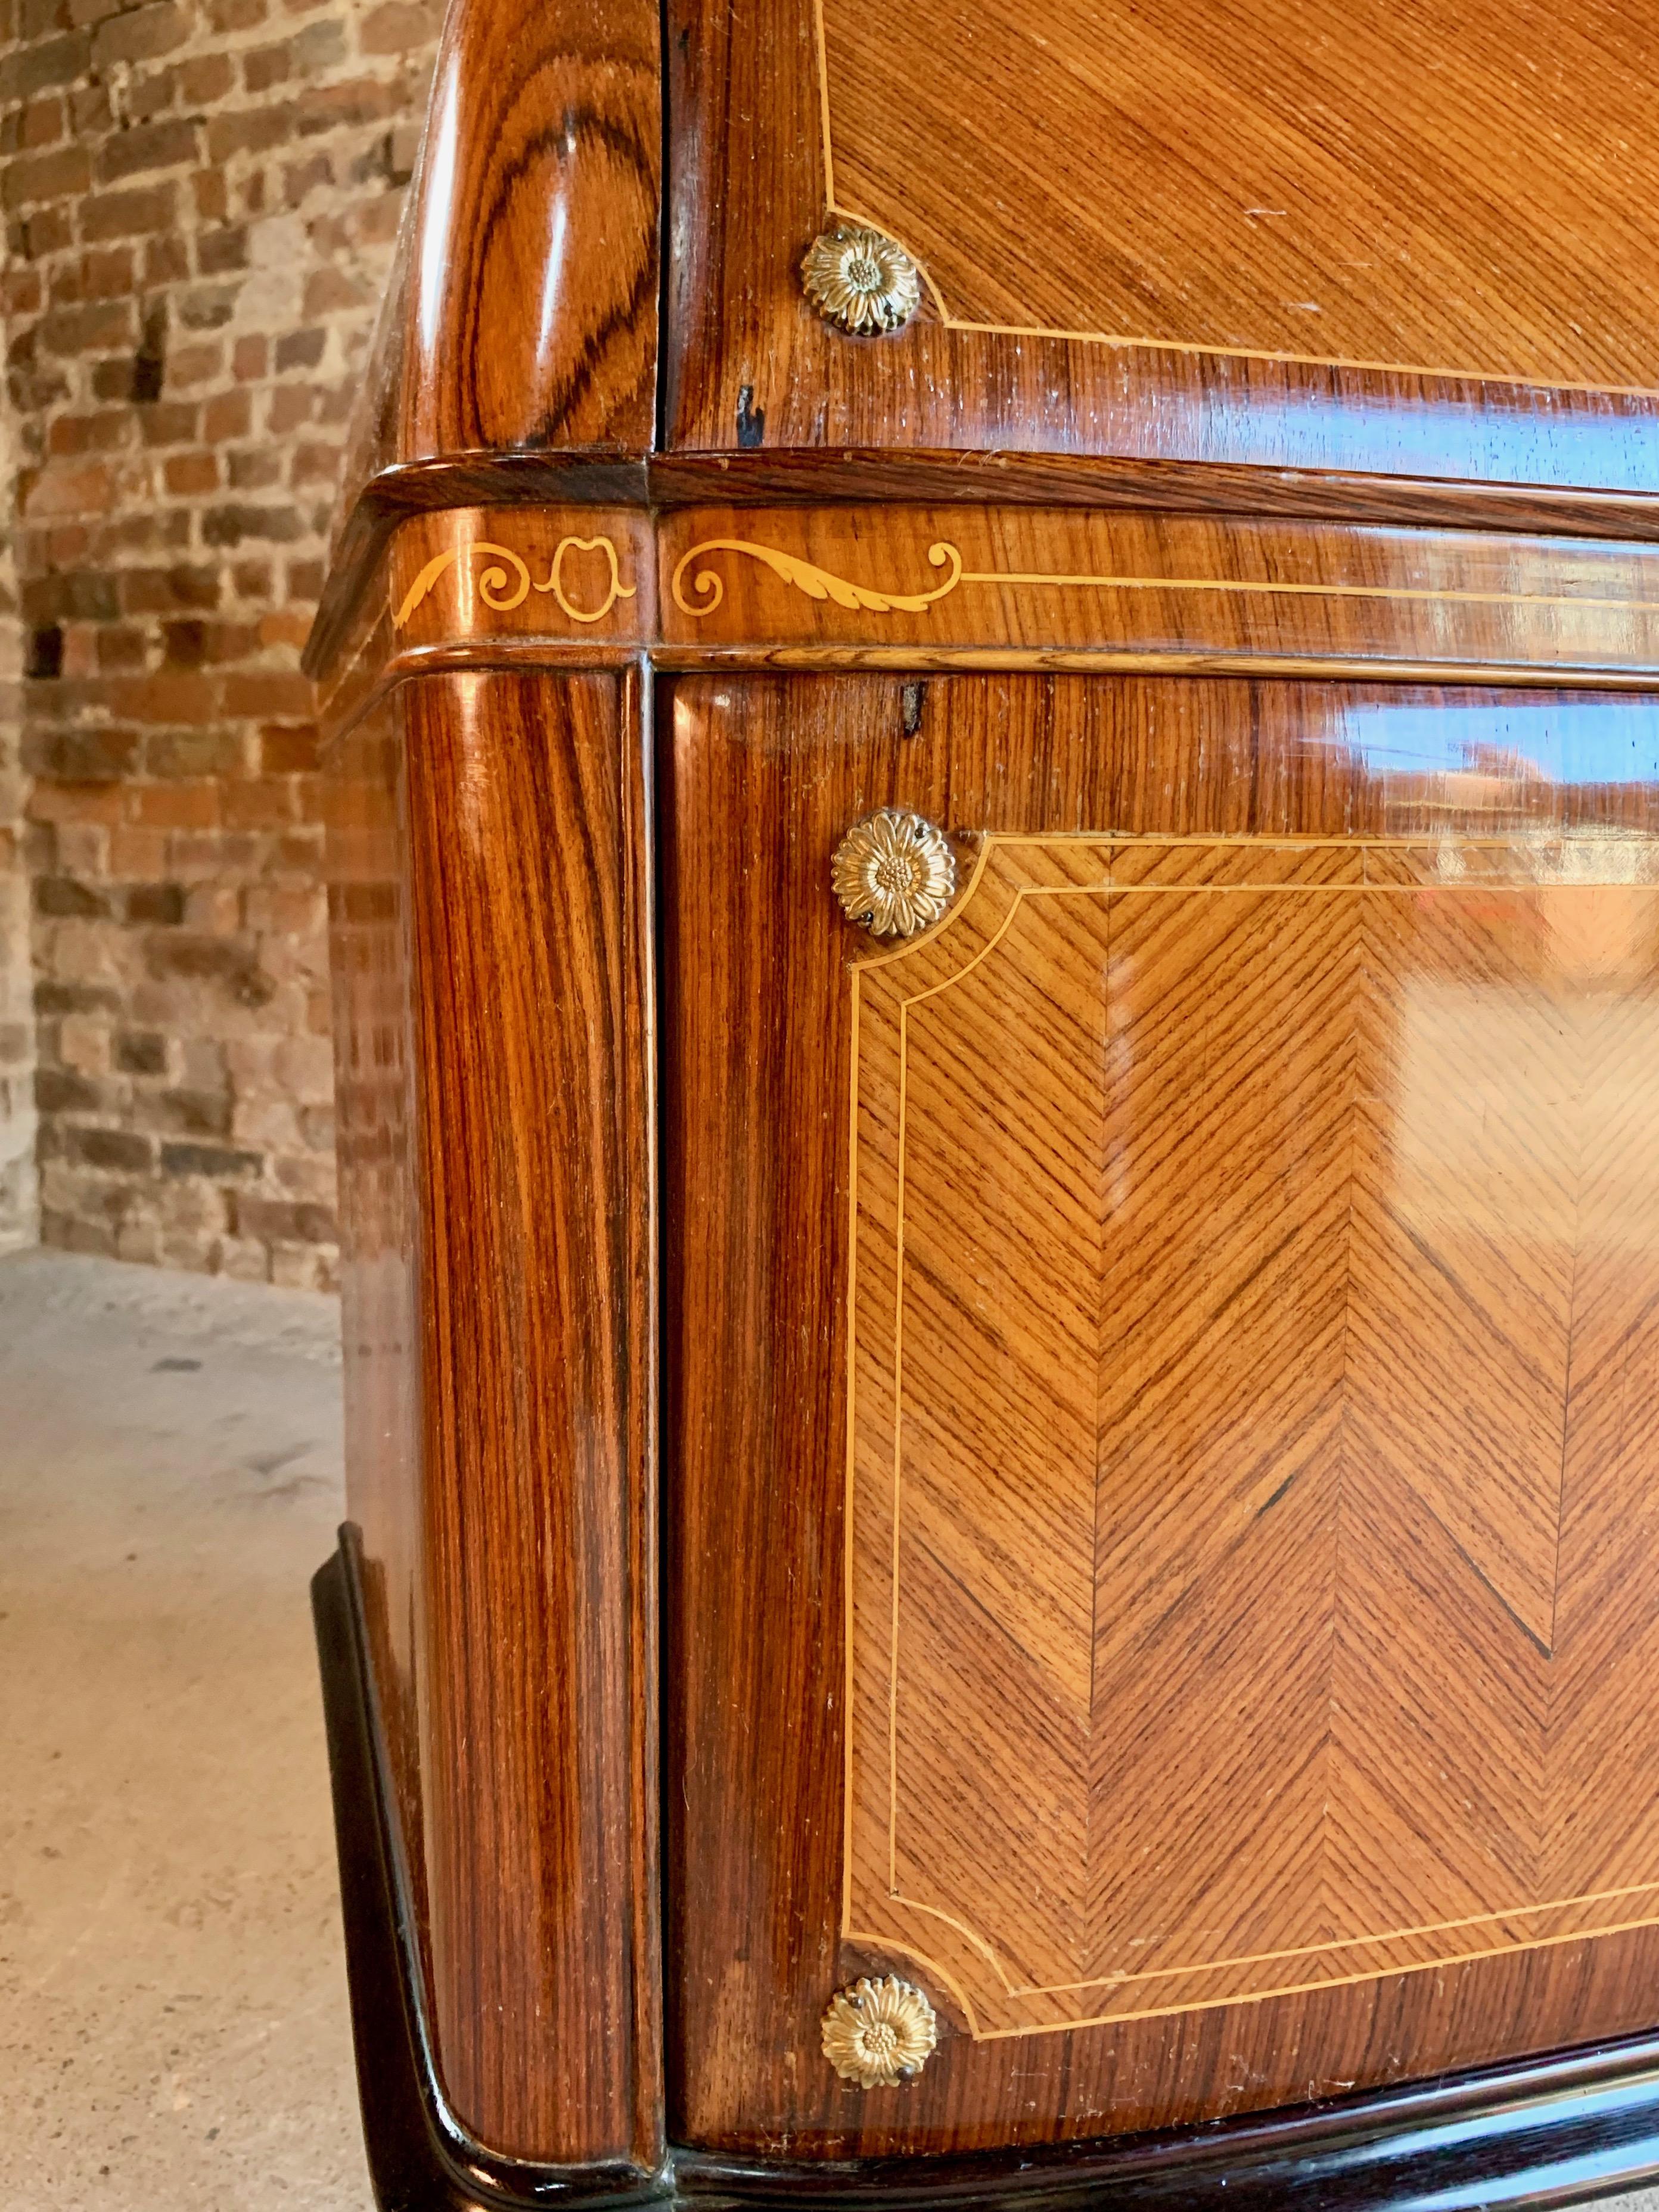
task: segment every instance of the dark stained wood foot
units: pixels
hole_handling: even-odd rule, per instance
[[[386,1750],[367,1653],[356,1533],[348,1525],[337,1552],[314,1576],[312,1589],[328,1741],[358,2081],[371,2180],[380,2212],[520,2212],[520,2208],[611,2206],[666,2198],[672,2178],[619,2163],[561,2167],[501,2158],[471,2139],[450,2113],[434,2069],[420,1984],[417,1945],[406,1879],[389,1808]]]

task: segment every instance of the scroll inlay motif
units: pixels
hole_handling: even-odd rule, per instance
[[[903,1954],[977,2038],[1233,2003],[1659,1922],[1659,1744],[1642,1724],[1659,1657],[1659,896],[1636,845],[1606,831],[1550,842],[988,838],[968,891],[931,938],[855,966],[846,1911],[848,1940]]]
[[[497,612],[511,612],[524,604],[532,592],[551,598],[567,619],[586,626],[604,620],[619,599],[634,599],[638,587],[623,583],[616,544],[608,535],[583,538],[566,534],[556,543],[547,578],[536,583],[528,563],[518,550],[483,538],[444,549],[424,565],[392,617],[394,628],[402,629],[445,574],[459,567],[469,572],[475,559],[487,564],[477,574],[477,592],[485,605]],[[573,554],[599,555],[607,578],[596,606],[580,607],[571,598],[565,581],[566,563]]]

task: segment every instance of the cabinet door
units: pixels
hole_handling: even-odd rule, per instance
[[[844,2155],[1104,2135],[1285,2104],[1638,2029],[1659,2014],[1659,708],[1638,699],[1176,679],[807,678],[680,684],[664,737],[668,1738],[674,2138],[695,2146]],[[877,941],[842,917],[830,857],[848,828],[882,806],[915,809],[953,840],[961,884],[945,921],[912,939]],[[836,1992],[866,1974],[912,1984],[933,2012],[939,2045],[910,2079],[865,2089],[831,2067],[820,2025]]]

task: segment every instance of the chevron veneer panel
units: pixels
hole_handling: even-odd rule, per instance
[[[1659,1434],[1659,895],[1617,836],[1538,842],[988,837],[957,909],[931,938],[855,968],[846,1934],[906,1954],[981,2038],[1233,2003],[1659,1922],[1659,1496],[1650,1477]]]

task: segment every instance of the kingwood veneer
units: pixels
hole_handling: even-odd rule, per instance
[[[1638,7],[1312,14],[1274,5],[854,10],[842,0],[454,1],[312,659],[330,721],[352,1528],[318,1587],[370,2158],[386,2206],[580,2203],[615,2197],[1121,2195],[1145,2203],[1552,2201],[1659,2165],[1659,570],[1651,296],[1654,107]],[[816,234],[864,225],[864,260],[915,312],[881,336],[849,336],[808,301],[800,265]],[[938,895],[913,934],[878,934],[888,879],[858,870],[890,834]],[[901,2079],[843,1994],[893,1983]]]

